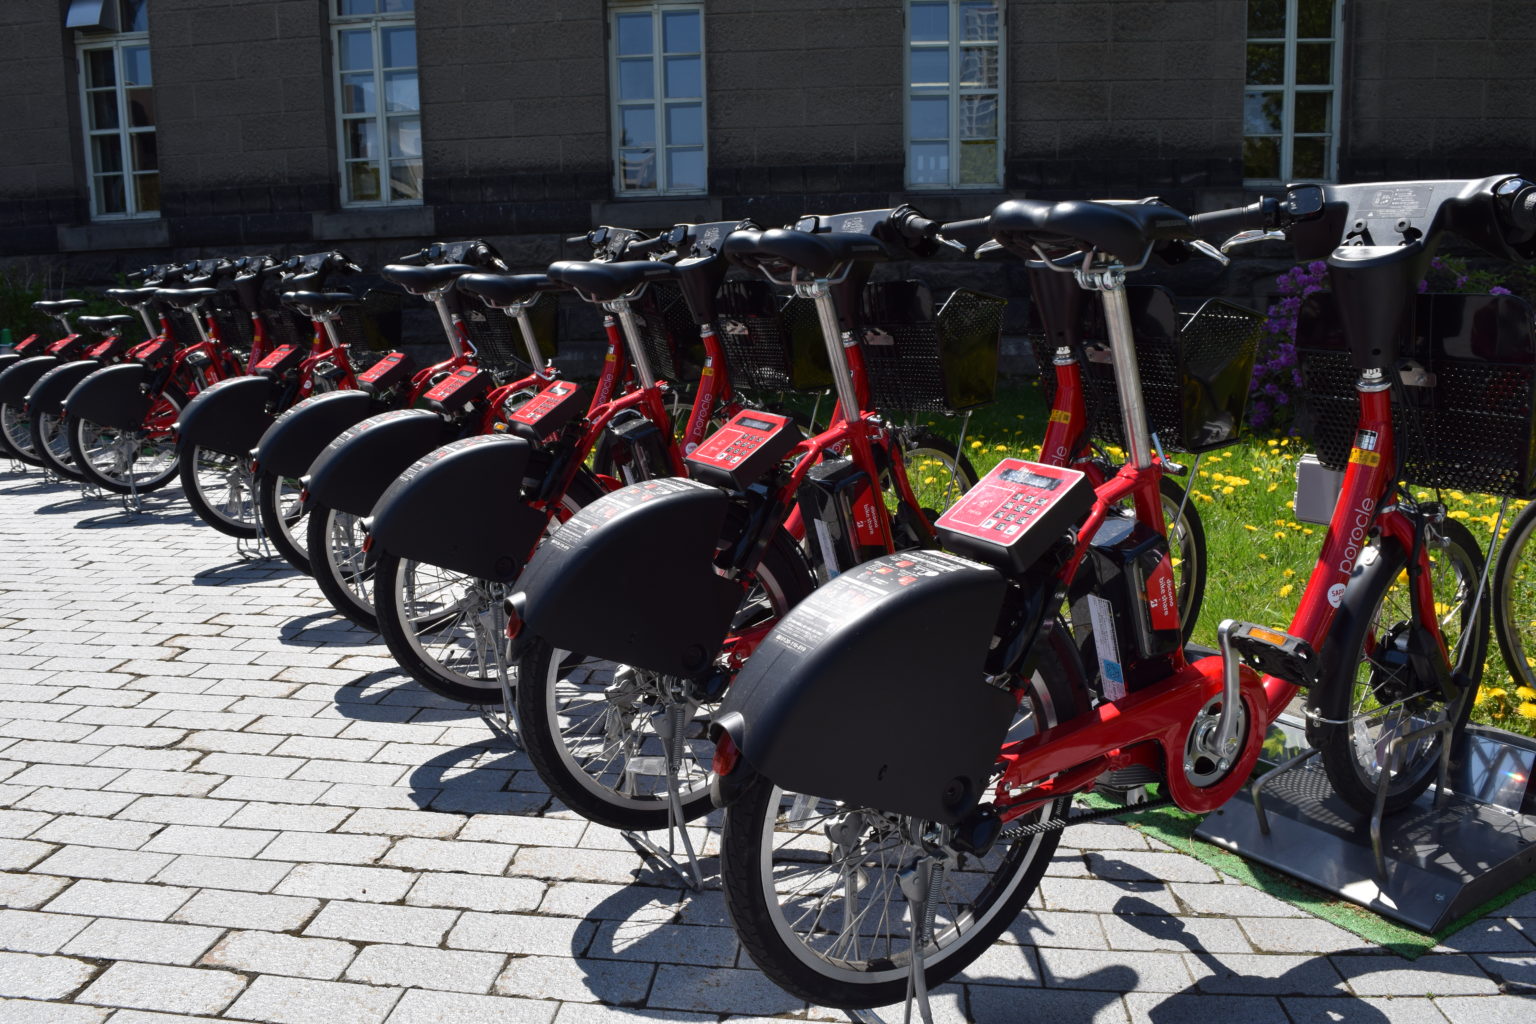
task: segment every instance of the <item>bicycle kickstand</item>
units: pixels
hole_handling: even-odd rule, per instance
[[[129,492],[122,497],[122,507],[129,516],[138,516],[142,511],[142,501],[137,489],[136,480],[132,475],[130,463],[129,478]]]
[[[663,849],[646,835],[628,830],[621,835],[644,857],[649,857],[674,873],[692,890],[699,891],[703,888],[702,870],[688,830],[683,810],[678,779],[690,716],[688,703],[680,701],[669,704],[664,711],[665,723],[662,735],[665,763],[665,778],[667,793],[667,848]],[[680,837],[687,860],[687,869],[676,857],[676,837]]]
[[[495,652],[496,670],[502,696],[502,706],[498,711],[489,705],[478,706],[476,710],[480,718],[493,734],[516,747],[520,732],[520,723],[517,717],[514,692],[511,681],[506,648],[506,633],[507,623],[504,603],[493,601],[491,649]]]
[[[252,502],[253,513],[252,518],[255,525],[255,535],[251,538],[236,538],[235,543],[236,554],[242,561],[254,561],[273,558],[276,553],[271,546],[264,529],[264,525],[253,495]]]

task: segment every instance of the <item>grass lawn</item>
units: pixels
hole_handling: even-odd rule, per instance
[[[1296,462],[1308,449],[1299,438],[1258,435],[1204,457],[1193,485],[1193,498],[1206,530],[1209,566],[1203,609],[1193,639],[1214,647],[1216,625],[1228,617],[1283,627],[1290,622],[1321,547],[1325,527],[1296,522],[1292,509]],[[978,472],[983,474],[1006,456],[1037,458],[1048,409],[1036,385],[1017,384],[1001,391],[999,401],[973,414],[963,446]],[[1473,719],[1529,735],[1536,732],[1536,692],[1517,692],[1494,638],[1490,634],[1490,651]],[[1461,519],[1487,549],[1500,499],[1450,490],[1439,494],[1454,518]],[[951,437],[958,431],[959,420],[934,417],[928,420],[936,431]],[[1522,506],[1512,501],[1505,526]],[[1187,465],[1193,457],[1169,454]],[[1431,493],[1419,489],[1417,495],[1430,499]]]

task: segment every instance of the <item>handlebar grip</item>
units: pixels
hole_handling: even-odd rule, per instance
[[[1220,236],[1224,240],[1244,230],[1266,228],[1271,226],[1269,222],[1269,209],[1263,199],[1248,206],[1199,214],[1190,218],[1191,225],[1202,235]]]
[[[625,254],[647,254],[661,251],[667,247],[667,237],[663,235],[647,239],[635,239],[627,243],[624,248]]]
[[[961,243],[969,249],[974,249],[992,240],[990,225],[991,218],[989,214],[983,217],[946,223],[939,227],[939,234],[945,238]]]

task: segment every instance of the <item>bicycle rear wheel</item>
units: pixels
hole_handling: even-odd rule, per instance
[[[372,592],[376,557],[363,549],[365,538],[361,529],[361,517],[313,502],[306,515],[306,551],[315,583],[337,611],[355,624],[374,632],[379,630]]]
[[[59,476],[79,482],[85,481],[86,477],[74,464],[63,417],[35,408],[30,415],[29,430],[33,452],[39,457],[41,464]]]
[[[1536,536],[1536,501],[1529,504],[1514,518],[1502,543],[1494,569],[1490,594],[1496,632],[1505,663],[1518,685],[1536,688],[1536,549],[1531,548],[1532,539]]]
[[[305,518],[308,511],[301,497],[301,486],[298,480],[261,470],[255,482],[257,510],[264,535],[291,566],[301,572],[311,574],[312,570],[305,544],[306,535]]]
[[[926,852],[913,837],[925,834],[927,823],[781,789],[759,778],[725,811],[722,841],[722,878],[728,910],[740,941],[759,968],[780,986],[815,1005],[846,1009],[867,1008],[899,1002],[904,996],[912,953],[910,915],[899,879]],[[931,943],[923,952],[926,981],[931,988],[949,979],[989,948],[1019,913],[1044,874],[1058,844],[1060,831],[1048,831],[1009,843],[1001,841],[983,857],[951,853],[944,869]],[[1061,659],[1074,655],[1053,645],[1029,684],[1008,741],[1018,741],[1074,716],[1087,702]],[[1070,798],[1065,797],[1011,824],[1065,815]]]
[[[19,406],[8,403],[0,403],[0,445],[4,454],[27,465],[40,467],[44,464],[35,449],[29,420],[22,412]]]
[[[194,445],[182,453],[180,472],[182,486],[189,505],[198,517],[218,531],[232,537],[247,539],[256,537],[257,518],[256,499],[249,458],[214,451]]]
[[[1398,748],[1397,766],[1388,783],[1385,807],[1390,814],[1411,804],[1435,778],[1443,742],[1454,742],[1469,713],[1487,649],[1488,601],[1475,602],[1483,560],[1475,538],[1457,521],[1449,520],[1426,529],[1425,543],[1437,619],[1454,663],[1448,667],[1464,674],[1467,684],[1455,698],[1448,700],[1434,676],[1434,659],[1443,657],[1437,652],[1415,658],[1416,634],[1409,595],[1408,552],[1392,539],[1367,548],[1345,593],[1330,634],[1322,648],[1319,680],[1308,696],[1308,708],[1321,719],[1311,726],[1311,742],[1319,749],[1332,786],[1339,795],[1361,812],[1370,812],[1394,746]],[[1449,734],[1410,735],[1442,723],[1450,729]]]
[[[102,488],[120,494],[156,490],[178,476],[179,458],[171,429],[187,400],[179,391],[168,388],[152,405],[141,427],[129,430],[108,427],[72,414],[66,415],[66,430],[74,463],[91,482]]]

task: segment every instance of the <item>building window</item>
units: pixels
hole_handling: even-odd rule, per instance
[[[611,93],[614,98],[613,125],[616,192],[626,195],[704,193],[707,189],[702,4],[614,2],[611,7]]]
[[[1332,180],[1336,175],[1341,23],[1341,0],[1247,0],[1247,60],[1243,152],[1245,178],[1253,183]]]
[[[907,177],[910,187],[998,187],[1002,181],[1003,63],[1001,0],[914,0],[907,7]]]
[[[414,0],[333,0],[333,23],[343,204],[349,206],[421,203],[423,169]]]
[[[96,219],[156,216],[161,208],[155,130],[155,108],[148,37],[148,0],[120,0],[116,23],[122,30],[81,40],[78,48],[87,170],[90,183],[91,216]],[[109,29],[111,23],[99,18]]]

